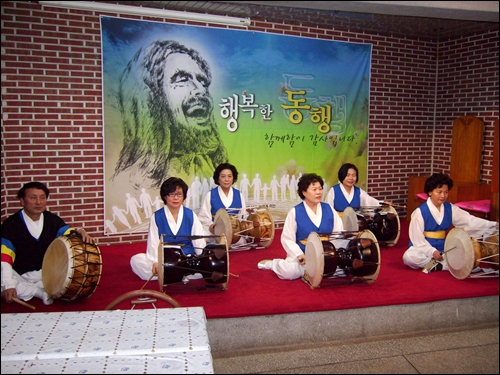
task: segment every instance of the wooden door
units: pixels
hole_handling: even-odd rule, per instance
[[[493,159],[492,168],[493,166],[492,175],[491,193],[490,202],[490,212],[489,219],[493,221],[499,221],[499,171],[498,173],[499,167],[499,119],[496,119],[494,129],[494,144]]]
[[[473,116],[464,116],[454,120],[453,125],[452,150],[450,172],[450,176],[455,183],[464,182],[479,182],[480,178],[484,131],[484,122]]]

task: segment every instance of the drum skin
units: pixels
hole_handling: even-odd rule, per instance
[[[341,217],[342,219],[343,225],[343,229],[346,231],[351,232],[358,231],[361,225],[362,224],[358,222],[358,215],[352,207],[347,207],[344,211]],[[364,221],[364,217],[361,216],[363,220]]]
[[[42,265],[42,281],[45,289],[52,299],[60,299],[64,301],[75,301],[90,297],[95,291],[100,280],[102,272],[102,260],[100,250],[97,245],[83,242],[79,235],[75,234],[56,238],[51,244],[47,250]]]
[[[216,213],[214,220],[214,235],[219,236],[223,235],[225,236],[224,240],[231,239],[231,244],[236,243],[239,238],[233,238],[233,223],[229,215],[225,209],[221,207]],[[216,242],[220,243],[222,236]]]

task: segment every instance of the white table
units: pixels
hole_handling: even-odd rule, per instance
[[[67,373],[71,374],[84,373],[157,373],[213,373],[213,364],[206,326],[206,317],[203,307],[157,309],[40,313],[1,314],[1,374],[16,373]]]

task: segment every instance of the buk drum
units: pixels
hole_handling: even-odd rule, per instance
[[[458,279],[464,279],[470,276],[478,277],[491,276],[498,277],[499,261],[499,238],[498,234],[488,237],[485,241],[477,240],[469,235],[466,231],[460,228],[454,228],[446,235],[444,250],[444,256],[451,274]],[[486,274],[482,271],[471,275],[472,269],[481,266],[498,271]]]
[[[378,277],[380,266],[380,251],[377,240],[370,230],[365,230],[359,233],[357,237],[349,240],[346,250],[342,248],[336,249],[332,242],[321,238],[317,233],[313,232],[308,236],[305,249],[307,281],[312,289],[320,287],[323,278],[334,276],[339,269],[343,269],[347,276],[352,276],[351,281],[360,280],[370,284],[374,282]]]
[[[66,301],[75,301],[90,297],[95,291],[100,280],[102,265],[102,260],[100,250],[97,245],[84,242],[81,238],[79,234],[73,233],[56,238],[49,246],[44,257],[42,265],[42,279],[43,285],[48,294],[54,299],[60,299]]]
[[[274,238],[275,227],[273,218],[268,208],[264,206],[260,206],[255,209],[248,209],[248,214],[240,219],[235,215],[229,215],[226,209],[222,208],[217,211],[214,220],[214,231],[216,235],[225,234],[227,238],[231,238],[231,245],[238,247],[253,246],[259,248],[266,248],[270,246]],[[240,244],[242,238],[245,238],[244,244]]]
[[[375,236],[378,241],[383,243],[390,247],[396,245],[399,239],[400,233],[400,223],[397,211],[391,206],[385,206],[380,209],[376,209],[374,215],[371,215],[363,209],[356,211],[352,207],[347,207],[344,211],[342,217],[343,226],[345,231],[357,231],[370,230]]]
[[[158,279],[161,291],[167,286],[171,284],[182,283],[188,275],[201,274],[204,281],[208,284],[219,284],[222,290],[226,290],[228,286],[229,274],[229,255],[227,242],[224,235],[221,235],[220,243],[213,243],[207,244],[200,255],[195,255],[191,254],[185,255],[180,247],[164,243],[160,243],[158,251]]]

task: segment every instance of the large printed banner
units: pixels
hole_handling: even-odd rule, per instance
[[[212,178],[215,167],[225,161],[236,166],[240,176],[234,186],[244,193],[248,205],[267,205],[275,221],[284,220],[288,210],[301,201],[297,193],[297,181],[303,173],[318,173],[325,181],[324,195],[338,180],[337,171],[344,162],[355,163],[360,173],[358,186],[366,189],[371,45],[330,41],[240,30],[200,27],[106,17],[101,17],[102,41],[104,120],[105,234],[146,232],[151,214],[164,205],[158,192],[162,182],[170,176],[181,177],[190,186],[185,204],[197,213],[206,191],[216,186]]]

